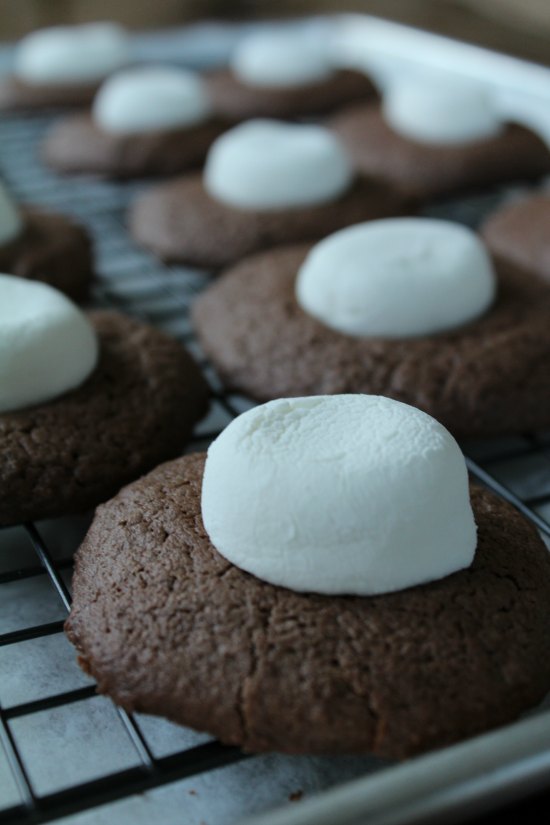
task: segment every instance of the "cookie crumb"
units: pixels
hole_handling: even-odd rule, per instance
[[[296,802],[301,800],[303,796],[303,790],[299,789],[299,790],[293,792],[289,794],[288,799],[292,802]]]
[[[198,795],[196,790],[194,789],[189,789],[188,792],[189,795],[196,796]]]

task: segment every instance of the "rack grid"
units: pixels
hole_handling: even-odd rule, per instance
[[[44,823],[225,766],[245,758],[243,752],[185,730],[169,752],[159,751],[150,722],[145,717],[131,715],[97,696],[93,682],[67,663],[75,655],[63,638],[63,619],[70,606],[71,557],[86,526],[86,519],[75,528],[63,521],[39,526],[32,524],[0,530],[0,789],[7,788],[7,799],[0,797],[0,823]],[[188,312],[191,301],[209,281],[209,276],[197,270],[164,265],[134,245],[125,230],[124,216],[128,203],[147,184],[142,181],[122,184],[88,178],[62,179],[46,170],[39,160],[38,145],[54,114],[49,112],[36,116],[3,116],[0,126],[0,172],[16,199],[67,213],[86,225],[94,237],[98,276],[93,298],[94,305],[113,307],[151,322],[178,337],[197,358],[211,386],[212,410],[197,428],[188,450],[204,449],[231,419],[254,403],[240,395],[227,393],[193,337]],[[463,444],[471,474],[520,509],[550,541],[550,434],[527,434],[513,438]],[[39,732],[63,731],[63,713],[79,710],[72,723],[78,730],[78,714],[96,715],[104,735],[95,754],[93,741],[81,743],[85,770],[78,766],[75,779],[67,784],[62,747],[39,746]],[[474,226],[506,193],[494,192],[437,207],[429,214],[450,216]],[[47,691],[42,695],[40,673],[45,661],[50,668]],[[122,730],[125,742],[109,742],[110,727]],[[36,740],[29,749],[29,736]],[[2,785],[2,772],[9,774]],[[9,672],[8,685],[2,680]]]

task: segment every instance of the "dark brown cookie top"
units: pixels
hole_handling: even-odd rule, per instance
[[[279,397],[348,393],[382,394],[425,410],[458,436],[487,436],[550,428],[550,290],[536,279],[509,267],[499,266],[498,300],[481,318],[451,332],[425,337],[394,339],[353,337],[331,329],[302,310],[296,301],[294,289],[297,272],[310,247],[283,248],[249,258],[227,272],[198,297],[193,310],[194,323],[202,345],[227,386],[263,401]]]
[[[319,239],[332,232],[349,225],[376,218],[404,214],[409,210],[407,200],[386,186],[364,180],[357,180],[349,190],[337,199],[320,205],[282,210],[253,211],[235,208],[213,198],[205,191],[201,175],[190,175],[155,187],[136,199],[129,216],[130,231],[138,242],[166,260],[180,261],[193,265],[215,268],[227,265],[250,253],[282,244]]]
[[[26,83],[13,75],[1,77],[0,84],[0,110],[38,110],[48,108],[66,108],[85,107],[91,103],[99,87],[100,83],[86,84],[54,84],[34,85]]]
[[[481,234],[494,255],[498,258],[533,273],[550,283],[550,195],[539,194],[501,207],[486,220],[481,229]]]
[[[157,714],[210,733],[248,750],[321,753],[372,752],[385,757],[401,758],[455,741],[505,723],[541,700],[550,687],[550,659],[546,653],[550,622],[550,558],[535,529],[509,505],[477,487],[472,489],[472,502],[478,529],[478,547],[472,567],[429,584],[377,597],[326,596],[298,593],[266,583],[232,565],[214,549],[202,524],[200,502],[204,454],[193,454],[164,465],[120,492],[116,498],[98,508],[92,527],[77,555],[73,608],[65,629],[78,649],[81,666],[98,680],[99,689],[127,709]]]
[[[58,121],[47,135],[41,151],[45,162],[58,171],[65,173],[90,173],[119,178],[176,174],[198,166],[202,163],[211,144],[227,127],[218,119],[190,127],[135,134],[123,134],[109,133],[98,128],[90,113],[73,115]]]
[[[41,212],[34,209],[23,209],[24,229],[20,236],[8,243],[0,246],[0,272],[32,280],[42,281],[56,288],[76,301],[83,301],[87,298],[90,286],[94,276],[92,246],[91,240],[86,230],[71,219],[59,214]]]
[[[99,335],[100,359],[94,372],[82,386],[52,401],[19,411],[0,414],[0,526],[83,511],[110,497],[124,484],[150,469],[160,462],[179,454],[197,421],[207,409],[207,387],[195,363],[178,342],[148,325],[113,312],[94,312],[89,315]]]
[[[511,181],[536,179],[550,171],[550,153],[543,141],[527,129],[515,124],[508,125],[502,133],[492,138],[451,146],[439,146],[419,143],[398,134],[387,125],[378,105],[352,107],[332,117],[327,124],[345,145],[358,170],[367,175],[388,183],[411,196],[422,200]]]
[[[327,79],[303,86],[291,88],[267,88],[257,87],[243,83],[230,70],[224,69],[206,75],[205,80],[214,111],[220,116],[234,122],[256,117],[293,118],[325,114],[349,103],[373,100],[377,95],[375,88],[369,79],[362,73],[350,70],[339,70]]]

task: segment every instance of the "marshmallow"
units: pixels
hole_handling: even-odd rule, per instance
[[[208,450],[202,489],[202,517],[207,533],[218,552],[240,568],[272,584],[303,592],[368,595],[395,591],[444,577],[471,564],[475,552],[476,528],[469,499],[466,463],[454,439],[441,424],[417,409],[381,396],[340,395],[276,400],[247,411],[230,423]]]
[[[178,68],[160,67],[148,67],[126,70],[110,78],[104,83],[96,96],[93,107],[93,118],[103,131],[117,133],[139,133],[193,126],[207,119],[211,113],[211,106],[202,80],[193,72]]]
[[[333,329],[348,335],[394,338],[429,335],[455,328],[481,315],[493,302],[496,290],[496,279],[489,254],[479,238],[467,227],[447,221],[423,218],[394,218],[359,224],[334,233],[314,246],[299,271],[295,288],[297,302],[305,311]]]
[[[231,66],[233,72],[243,83],[264,88],[289,88],[305,86],[325,80],[333,74],[334,70],[329,60],[327,50],[322,44],[295,33],[277,32],[251,34],[239,43],[232,57]]]
[[[22,39],[16,51],[14,72],[24,82],[35,85],[57,85],[88,84],[97,82],[129,62],[130,54],[128,39],[123,29],[115,24],[105,23],[96,23],[77,26],[57,26],[33,32]]]
[[[65,296],[48,285],[1,274],[0,279],[0,413],[18,410],[48,401],[81,385],[97,365],[98,354],[98,341],[94,330],[84,314]]]
[[[336,199],[349,187],[353,176],[351,165],[343,149],[333,135],[321,126],[284,123],[272,120],[257,119],[246,122],[225,133],[214,142],[208,154],[204,176],[205,187],[212,197],[237,208],[261,210],[273,210],[318,204]]]
[[[23,222],[20,213],[5,187],[0,182],[0,245],[4,245],[15,239],[23,231]]]
[[[384,118],[394,131],[414,141],[430,144],[458,144],[487,139],[496,135],[502,131],[503,123],[489,94],[485,89],[475,84],[457,80],[424,82],[420,79],[401,79],[390,85],[384,96],[383,107]]]

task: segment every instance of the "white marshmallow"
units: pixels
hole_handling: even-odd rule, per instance
[[[14,72],[21,80],[34,85],[63,85],[96,83],[130,61],[129,41],[123,29],[117,25],[109,23],[95,23],[76,26],[58,26],[35,31],[23,38],[18,45],[15,58]]]
[[[478,85],[459,80],[439,81],[435,80],[427,81],[412,78],[398,80],[391,84],[385,93],[382,108],[385,119],[394,131],[414,141],[430,144],[461,144],[493,137],[502,131],[503,123],[492,98],[486,90]]]
[[[476,528],[470,503],[465,461],[454,439],[437,421],[415,408],[380,396],[342,395],[277,400],[254,408],[235,419],[209,447],[202,486],[202,520],[213,544],[222,555],[237,566],[270,583],[299,591],[338,594],[368,595],[391,592],[437,579],[470,565],[476,548]]]
[[[231,64],[232,71],[243,83],[263,88],[289,88],[305,86],[325,80],[335,72],[330,62],[327,48],[320,41],[313,41],[300,34],[284,32],[264,32],[251,34],[240,41],[232,57]]]
[[[0,413],[18,410],[51,400],[83,383],[96,366],[98,355],[98,343],[96,333],[84,314],[65,296],[48,285],[1,274],[0,279]]]
[[[0,182],[0,245],[6,244],[13,240],[22,232],[23,226],[23,222],[20,213],[5,187]]]
[[[206,120],[211,113],[211,105],[202,80],[197,74],[183,69],[167,67],[146,67],[123,71],[106,80],[96,96],[93,107],[94,120],[104,131],[116,133],[138,133],[192,126]]]
[[[458,327],[481,315],[493,302],[496,290],[496,279],[489,254],[480,239],[467,227],[447,221],[423,218],[394,218],[359,224],[334,233],[315,245],[300,268],[295,286],[297,302],[303,309],[326,325],[348,335],[394,338],[429,335]]]
[[[284,123],[279,121],[259,119],[246,122],[225,133],[214,142],[208,154],[204,175],[205,187],[212,197],[238,208],[260,210],[273,210],[318,204],[336,199],[349,187],[353,176],[351,165],[343,149],[333,135],[321,126]]]

